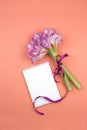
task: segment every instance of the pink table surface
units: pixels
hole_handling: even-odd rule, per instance
[[[87,0],[0,0],[0,130],[87,130]],[[38,109],[45,112],[45,116],[41,116],[34,112],[30,96],[22,74],[22,70],[32,66],[31,62],[26,55],[27,53],[27,46],[26,48],[28,42],[31,38],[34,32],[43,30],[45,28],[50,28],[52,27],[54,28],[63,35],[63,43],[58,46],[59,54],[63,54],[67,52],[70,56],[64,60],[64,63],[69,69],[77,78],[82,84],[82,88],[79,92],[73,85],[73,91],[68,93],[67,97],[61,102],[56,104],[50,104]],[[38,61],[35,65],[49,60],[52,70],[54,67],[51,60],[47,56],[42,60]],[[58,84],[58,88],[64,87],[66,86],[61,86]]]

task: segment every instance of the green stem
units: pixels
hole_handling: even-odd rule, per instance
[[[69,80],[71,80],[74,85],[75,85],[77,89],[80,89],[81,87],[80,83],[76,80],[76,79],[64,65],[63,64],[61,65],[63,70],[64,70],[64,74],[65,74],[63,78],[66,86],[69,91],[72,90]],[[56,61],[56,57],[57,51],[55,46],[53,46],[50,50],[49,48],[48,55],[50,55],[57,65]]]
[[[48,50],[48,54],[55,62],[56,64],[56,55],[57,51],[55,47],[52,47],[52,48]]]
[[[68,91],[71,91],[72,89],[72,88],[70,84],[69,80],[66,74],[64,74],[64,77],[63,77],[65,85],[66,85]]]
[[[75,85],[77,89],[80,89],[81,87],[80,83],[76,80],[76,79],[71,73],[64,65],[65,64],[60,65],[62,66],[62,68],[67,76],[69,80],[71,80],[74,85]]]

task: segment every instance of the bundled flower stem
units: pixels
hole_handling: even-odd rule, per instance
[[[71,73],[64,65],[63,63],[62,65],[61,65],[63,69],[69,80],[71,80],[71,82],[75,85],[77,89],[80,89],[81,87],[80,82],[79,84],[79,80],[78,82],[77,80]]]
[[[53,29],[45,29],[43,33],[35,33],[31,41],[29,42],[28,47],[29,51],[28,49],[28,54],[29,58],[33,61],[31,62],[36,62],[38,60],[42,58],[47,54],[53,59],[57,67],[56,70],[58,71],[54,74],[56,75],[60,73],[62,75],[63,79],[64,82],[68,91],[72,90],[72,88],[70,82],[70,81],[75,85],[77,89],[80,89],[81,87],[80,83],[76,80],[76,79],[71,73],[65,66],[62,62],[62,58],[63,59],[68,55],[66,54],[63,56],[61,57],[60,55],[60,59],[57,58],[58,54],[57,56],[57,45],[62,42],[62,38],[60,34],[56,33],[57,32]]]

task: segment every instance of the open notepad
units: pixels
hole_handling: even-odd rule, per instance
[[[50,66],[48,62],[43,63],[30,68],[26,68],[28,69],[23,70],[23,74],[28,88],[33,102],[34,102],[35,98],[39,96],[45,96],[51,98],[53,100],[57,100],[61,98],[56,84],[54,80],[54,79]],[[37,100],[35,107],[37,107],[50,103],[50,102],[42,98],[41,98]]]

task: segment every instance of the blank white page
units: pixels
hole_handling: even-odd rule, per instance
[[[33,102],[34,102],[35,98],[39,96],[45,96],[51,98],[53,100],[57,100],[61,98],[56,84],[51,70],[50,66],[48,62],[47,62],[40,64],[30,68],[23,70],[23,74],[27,85],[29,91]],[[36,102],[35,108],[36,107],[37,107],[50,103],[50,102],[42,98],[39,98]]]

